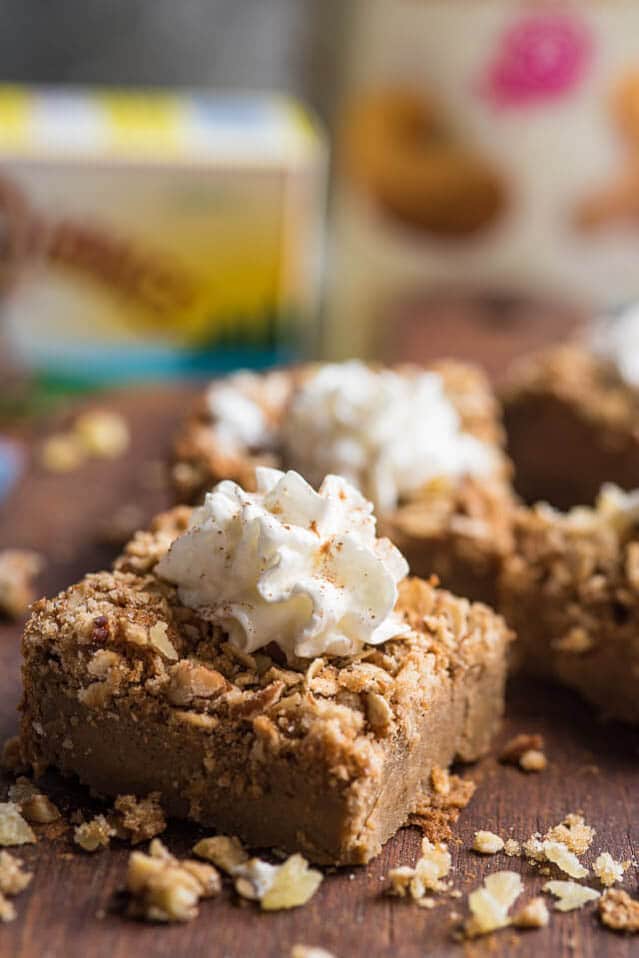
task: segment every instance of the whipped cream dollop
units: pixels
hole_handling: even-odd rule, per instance
[[[596,355],[612,363],[616,368],[621,378],[630,386],[639,387],[639,304],[633,304],[596,320],[591,325],[586,335],[587,343]]]
[[[274,641],[289,657],[344,656],[359,652],[365,644],[375,645],[409,631],[394,609],[398,594],[397,584],[409,572],[405,559],[389,540],[376,537],[376,523],[370,503],[342,477],[327,475],[317,492],[298,474],[260,467],[256,471],[257,491],[249,494],[233,481],[221,481],[206,497],[204,504],[193,511],[188,529],[173,543],[156,568],[159,575],[177,585],[181,601],[224,629],[235,647],[250,653]]]
[[[315,484],[327,473],[337,473],[347,477],[383,512],[392,511],[402,496],[412,493],[433,478],[489,474],[496,469],[496,450],[464,431],[457,411],[446,395],[441,375],[433,372],[400,373],[388,369],[376,371],[358,360],[321,366],[295,393],[282,426],[282,437],[285,461]]]
[[[275,422],[290,392],[290,379],[280,371],[261,375],[245,371],[241,371],[225,378],[214,382],[209,386],[206,396],[207,407],[214,423],[213,428],[220,442],[231,451],[242,451],[253,448],[269,448],[274,445],[276,438]]]

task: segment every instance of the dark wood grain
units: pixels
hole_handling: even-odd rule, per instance
[[[463,912],[464,902],[446,897],[432,912],[383,896],[389,866],[414,862],[419,846],[418,832],[407,828],[386,846],[381,856],[367,867],[329,874],[310,905],[292,912],[267,915],[237,904],[228,888],[219,899],[202,903],[199,919],[184,927],[145,926],[122,916],[122,894],[128,852],[124,845],[90,856],[73,848],[69,831],[54,839],[41,835],[38,844],[17,851],[36,874],[30,888],[16,900],[19,916],[15,923],[0,927],[0,957],[10,958],[128,958],[135,955],[205,958],[285,958],[295,942],[324,946],[340,958],[369,958],[388,955],[410,958],[426,955],[569,956],[627,958],[638,951],[639,943],[601,929],[592,908],[566,915],[554,914],[547,930],[522,933],[507,931],[465,946],[452,941],[453,912]],[[459,821],[453,846],[455,887],[467,894],[487,872],[506,867],[523,870],[528,896],[544,881],[518,860],[499,856],[484,860],[467,851],[475,829],[487,828],[522,839],[580,808],[597,831],[594,849],[611,851],[618,859],[639,857],[639,733],[623,727],[599,724],[576,696],[546,685],[518,682],[509,689],[508,716],[499,741],[518,731],[538,731],[545,734],[550,765],[544,774],[530,776],[497,763],[493,754],[467,771],[480,787]],[[34,462],[24,482],[4,508],[0,524],[0,546],[33,546],[50,559],[39,588],[49,594],[109,562],[115,549],[98,543],[98,529],[118,504],[137,501],[147,517],[166,503],[166,491],[156,485],[157,465],[166,455],[169,439],[187,399],[187,390],[170,389],[115,396],[110,403],[125,414],[134,433],[130,454],[114,463],[95,462],[66,477],[44,473]],[[16,732],[19,691],[19,625],[0,629],[0,739]],[[93,807],[86,791],[51,774],[45,784],[65,812]],[[165,837],[170,849],[183,853],[201,832],[186,824],[172,823]],[[624,886],[636,893],[638,872],[633,868]],[[0,779],[0,799],[8,781]]]

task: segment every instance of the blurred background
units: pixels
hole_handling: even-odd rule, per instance
[[[639,8],[631,1],[454,0],[350,0],[190,0],[153,2],[0,0],[0,251],[3,417],[23,413],[61,393],[137,382],[208,375],[240,366],[260,367],[308,356],[420,359],[449,353],[482,360],[497,379],[513,356],[571,332],[590,314],[636,297],[639,179]]]

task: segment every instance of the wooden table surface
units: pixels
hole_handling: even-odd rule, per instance
[[[415,862],[420,837],[414,828],[401,831],[370,866],[329,874],[308,906],[289,912],[262,914],[251,905],[239,905],[228,887],[219,898],[201,903],[199,918],[187,925],[167,927],[137,923],[123,916],[123,889],[128,849],[117,841],[111,849],[89,856],[73,846],[69,827],[55,838],[41,834],[38,844],[16,850],[35,874],[31,886],[16,899],[18,920],[0,927],[0,956],[20,958],[121,958],[138,955],[202,958],[287,958],[294,943],[322,946],[340,958],[413,957],[426,955],[571,956],[623,958],[639,952],[639,940],[617,935],[600,927],[593,906],[568,914],[552,913],[549,928],[526,932],[504,931],[473,943],[459,944],[453,940],[454,913],[465,913],[464,900],[443,896],[433,912],[383,895],[390,866]],[[452,846],[455,887],[466,895],[489,872],[508,867],[522,871],[528,898],[544,882],[521,860],[500,855],[483,859],[468,851],[475,829],[483,828],[520,839],[558,822],[565,814],[579,809],[597,830],[593,851],[608,850],[618,859],[639,858],[639,732],[619,726],[599,724],[577,697],[550,686],[514,681],[509,689],[507,718],[494,753],[466,771],[478,784],[476,795],[459,820]],[[49,560],[38,587],[49,595],[85,573],[106,566],[116,549],[98,542],[103,522],[123,503],[136,503],[147,518],[165,504],[167,492],[158,483],[159,466],[188,397],[186,391],[176,388],[116,395],[109,404],[124,413],[132,429],[133,443],[128,455],[114,462],[94,462],[68,475],[51,475],[33,463],[22,484],[5,505],[0,520],[0,547],[21,546],[39,549]],[[0,629],[0,740],[16,733],[20,683],[19,624]],[[495,762],[499,745],[515,732],[541,732],[546,738],[549,767],[543,774],[530,775]],[[51,774],[44,783],[65,813],[95,808],[86,791]],[[186,824],[172,823],[164,837],[171,850],[183,853],[202,832]],[[639,870],[632,868],[623,886],[633,893],[638,892]],[[9,781],[0,777],[0,801]]]

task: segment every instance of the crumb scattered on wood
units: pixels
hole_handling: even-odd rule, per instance
[[[553,880],[545,883],[542,889],[553,895],[557,899],[555,903],[555,909],[564,912],[575,910],[580,908],[588,902],[595,900],[601,896],[599,892],[587,886],[581,885],[573,881]]]
[[[157,838],[150,843],[149,854],[134,850],[129,857],[127,877],[127,889],[131,897],[128,912],[133,917],[153,922],[187,922],[198,915],[198,904],[200,899],[216,896],[222,888],[219,874],[213,866],[193,860],[177,860]]]
[[[16,846],[36,842],[36,837],[30,826],[20,812],[18,805],[12,802],[0,803],[0,846]]]
[[[443,769],[434,768],[431,774],[432,790],[418,806],[410,817],[410,823],[418,826],[429,840],[434,843],[448,841],[452,838],[452,827],[458,819],[461,812],[469,803],[476,789],[475,783],[470,778],[462,778]]]
[[[504,849],[505,844],[502,838],[493,832],[484,830],[480,830],[475,832],[472,849],[480,854],[491,855],[498,853]]]
[[[626,892],[620,889],[609,889],[604,892],[598,904],[599,915],[602,923],[612,930],[633,934],[639,933],[639,900],[633,898]]]
[[[408,896],[414,900],[418,901],[425,898],[427,892],[442,892],[448,887],[442,880],[449,875],[451,868],[451,856],[445,843],[432,843],[426,836],[422,841],[421,855],[414,867],[408,866],[401,866],[390,870],[389,875],[392,892],[401,897]]]

